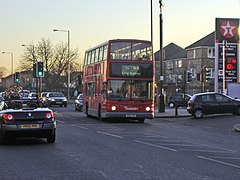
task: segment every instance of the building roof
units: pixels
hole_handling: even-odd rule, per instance
[[[169,44],[163,48],[164,52],[164,60],[168,60],[181,58],[185,58],[186,56],[186,51],[184,49],[177,45],[173,43],[171,43]],[[155,58],[158,62],[159,58],[159,54],[160,50],[154,53],[155,57]]]
[[[215,31],[211,33],[201,39],[197,41],[185,48],[185,49],[189,49],[203,46],[210,46],[214,47],[215,45]]]

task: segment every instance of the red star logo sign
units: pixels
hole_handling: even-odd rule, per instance
[[[223,37],[224,36],[226,38],[231,38],[235,36],[237,32],[237,27],[234,22],[230,21],[224,21],[221,23],[221,27],[220,31]]]

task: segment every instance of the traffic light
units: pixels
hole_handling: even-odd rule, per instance
[[[44,63],[42,62],[37,62],[36,69],[36,77],[44,77]]]
[[[14,81],[15,83],[19,83],[20,81],[20,72],[16,72],[14,75]]]
[[[34,63],[33,66],[33,78],[36,78],[36,63]]]
[[[205,81],[208,81],[210,79],[211,75],[210,69],[209,68],[205,68]]]
[[[189,70],[187,73],[187,82],[191,82],[192,80],[192,74]]]

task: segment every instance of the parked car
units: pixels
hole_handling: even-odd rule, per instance
[[[1,95],[0,98],[0,111],[4,109],[5,108],[5,104],[4,99]]]
[[[188,102],[191,98],[192,97],[188,94],[185,94],[185,97],[183,93],[177,93],[175,94],[170,96],[168,100],[168,105],[170,108],[174,108],[177,102],[178,107],[183,107],[181,106],[187,107],[188,103]]]
[[[202,118],[204,114],[214,114],[231,113],[235,114],[240,115],[240,100],[234,99],[226,95],[219,93],[212,92],[208,92],[206,93],[200,93],[193,95],[191,99],[189,100],[187,110],[190,114],[196,118]]]
[[[67,107],[67,99],[64,95],[63,93],[59,92],[48,92],[46,96],[45,106],[46,105],[47,106],[57,105]]]
[[[29,92],[28,99],[34,100],[32,99],[37,99],[37,94],[35,92],[31,92],[30,94]]]
[[[56,136],[56,122],[53,111],[47,108],[40,108],[37,100],[12,100],[9,104],[8,109],[0,111],[0,144],[4,144],[8,138],[24,138],[33,137],[42,138],[46,138],[48,143],[54,143]]]
[[[29,97],[30,91],[28,90],[23,90],[19,92],[21,99],[29,99]],[[35,95],[34,94],[34,96],[35,96]]]
[[[75,102],[75,110],[78,111],[82,111],[83,105],[83,94],[79,94],[76,99]]]

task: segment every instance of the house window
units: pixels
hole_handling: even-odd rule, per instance
[[[182,66],[182,60],[179,60],[175,61],[175,68],[181,68]]]
[[[181,68],[182,66],[182,60],[179,60],[178,63],[178,68]]]
[[[215,48],[208,48],[208,58],[214,58],[215,56]]]
[[[166,69],[170,70],[171,69],[173,68],[173,64],[172,61],[168,61],[167,63],[166,61]]]
[[[196,69],[195,68],[191,68],[190,71],[192,74],[192,78],[196,78]]]

